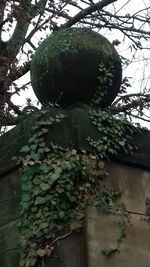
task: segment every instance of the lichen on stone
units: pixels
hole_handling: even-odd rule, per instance
[[[39,47],[33,57],[31,68],[31,82],[35,93],[40,101],[45,104],[49,102],[58,102],[62,107],[66,107],[77,102],[81,102],[86,104],[90,104],[92,98],[95,94],[97,90],[104,90],[100,84],[98,79],[99,71],[99,65],[103,63],[107,70],[111,69],[113,77],[113,81],[111,87],[106,84],[105,89],[108,89],[103,103],[99,103],[100,106],[107,106],[111,104],[118,92],[120,87],[122,70],[121,69],[121,62],[118,53],[110,42],[103,36],[87,28],[66,28],[52,33]]]

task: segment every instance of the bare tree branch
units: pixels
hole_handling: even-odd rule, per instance
[[[119,22],[119,18],[117,24],[115,22],[111,22],[108,17],[108,19],[101,17],[101,19],[99,23],[95,22],[87,21],[82,20],[81,22],[86,25],[90,25],[96,28],[100,29],[102,28],[115,29],[122,32],[124,34],[134,42],[135,42],[134,38],[138,38],[136,37],[139,36],[145,38],[150,36],[150,31],[143,30],[135,27],[131,25],[128,26],[121,22],[121,24],[118,23]],[[134,35],[134,34],[138,34],[139,35]],[[136,43],[137,45],[137,40]]]
[[[6,1],[4,0],[0,0],[0,40],[1,38],[2,31],[2,27],[5,23],[4,22],[4,12],[6,4]]]
[[[100,10],[105,7],[112,3],[116,2],[118,0],[103,0],[101,1],[100,1],[94,4],[92,4],[88,7],[83,10],[82,10],[69,20],[69,21],[62,25],[62,28],[65,28],[70,27],[78,22],[84,18],[88,15],[91,14],[97,10]]]
[[[130,116],[135,118],[139,120],[145,121],[146,122],[150,122],[150,119],[145,119],[142,115],[142,117],[136,115],[132,113],[131,115],[131,113],[126,111],[126,116],[127,114],[130,118]]]
[[[44,7],[45,9],[46,3],[49,1],[47,0],[40,0],[36,3],[38,4],[32,5],[31,3],[31,10],[30,8],[31,12],[30,10],[30,16],[33,18],[41,12],[41,11],[44,12]]]
[[[134,99],[129,102],[130,103],[124,104],[118,104],[117,106],[113,106],[112,109],[113,112],[115,113],[119,113],[123,112],[125,113],[130,110],[136,110],[138,106],[139,108],[141,105],[143,109],[144,105],[146,108],[146,105],[150,105],[150,96],[146,97],[143,98],[145,99]]]
[[[47,0],[40,0],[37,4],[33,6],[31,3],[32,2],[31,0],[27,0],[26,3],[23,3],[19,5],[19,7],[21,11],[19,12],[21,13],[17,20],[17,24],[13,34],[11,38],[7,43],[7,47],[8,55],[13,59],[18,53],[24,41],[27,31],[32,19],[40,12],[42,8],[44,8],[47,2]]]
[[[17,18],[17,23],[13,34],[9,41],[7,43],[7,49],[8,55],[11,59],[11,61],[15,58],[19,51],[26,34],[31,21],[31,19],[29,16],[29,8],[31,4],[31,0],[28,0],[25,5],[24,3],[19,5],[18,7],[19,11],[19,15]]]
[[[31,0],[0,0],[0,96],[0,116],[3,109],[5,117],[15,112],[15,114],[22,114],[22,108],[17,105],[15,105],[11,102],[9,92],[12,87],[14,93],[20,92],[20,89],[14,81],[26,74],[30,69],[30,56],[35,48],[34,40],[39,41],[40,39],[38,36],[42,30],[46,37],[47,32],[54,31],[58,29],[70,27],[78,23],[83,26],[87,25],[91,28],[112,30],[116,35],[116,30],[121,31],[121,38],[128,39],[128,48],[136,52],[139,47],[142,53],[143,46],[147,49],[149,49],[148,40],[150,36],[150,29],[149,25],[150,17],[150,7],[145,4],[135,12],[132,10],[127,11],[127,5],[134,1],[128,0],[124,1],[118,5],[113,4],[118,0],[101,0],[96,3],[92,0],[79,0],[75,1],[71,0],[58,1],[50,0],[39,0],[35,1]],[[148,89],[143,92],[144,93],[120,95],[111,107],[115,113],[125,112],[131,115],[138,116],[141,111],[141,116],[143,107],[148,109],[150,105],[150,96]],[[6,42],[1,40],[2,31],[7,30],[10,34],[13,33],[10,39]],[[22,61],[22,55],[24,55],[27,62],[19,68],[18,54]],[[72,9],[76,11],[76,15],[72,17]],[[134,55],[130,57],[130,62],[133,62]],[[16,26],[13,32],[14,20],[16,22]],[[31,29],[28,33],[29,25],[32,25]],[[125,59],[124,54],[120,56]],[[108,9],[110,5],[113,9]],[[12,26],[9,22],[13,21]],[[29,44],[32,48],[30,50]],[[60,23],[62,23],[59,28]]]
[[[149,97],[150,99],[150,94],[148,93],[149,94],[139,93],[130,93],[132,94],[127,94],[123,95],[118,98],[113,102],[112,106],[116,106],[118,103],[119,102],[122,100],[127,100],[131,98],[132,97],[134,97],[139,98],[137,97],[142,98],[140,97],[144,98],[142,97],[146,98]]]
[[[18,79],[27,73],[30,69],[31,61],[24,63],[24,65],[19,68],[15,73],[9,75],[9,78],[13,81],[17,80]]]

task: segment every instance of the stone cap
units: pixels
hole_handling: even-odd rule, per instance
[[[47,116],[47,120],[50,116],[55,117],[59,112],[67,116],[60,121],[60,122],[50,126],[50,130],[46,137],[47,146],[51,143],[53,143],[66,148],[81,149],[85,150],[89,152],[93,152],[93,148],[88,144],[87,138],[90,136],[92,139],[97,140],[101,138],[100,133],[91,123],[89,116],[89,112],[92,108],[88,106],[84,105],[78,105],[66,110],[59,108],[49,108],[48,114],[42,116]],[[32,126],[36,125],[37,117],[37,112],[33,112],[32,114],[27,115],[26,119],[17,125],[17,126],[0,137],[0,177],[10,172],[14,169],[18,168],[17,163],[11,160],[13,157],[18,155],[21,148],[27,143],[29,138],[32,134]],[[134,145],[138,145],[140,149],[133,151],[133,155],[124,154],[120,154],[116,156],[111,156],[110,160],[119,162],[141,168],[150,169],[150,131],[143,129],[142,131],[136,133],[133,139]]]

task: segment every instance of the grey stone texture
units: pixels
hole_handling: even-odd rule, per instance
[[[87,140],[89,136],[94,140],[98,140],[102,137],[95,126],[91,124],[91,121],[89,117],[89,110],[92,110],[92,107],[83,104],[79,104],[68,109],[54,108],[49,108],[49,111],[47,115],[43,115],[47,120],[50,116],[55,117],[59,112],[67,116],[58,123],[54,124],[53,127],[49,126],[50,130],[46,138],[47,146],[52,142],[59,145],[63,147],[79,149],[84,149],[91,153],[93,149],[89,144]],[[0,138],[0,174],[1,176],[8,172],[12,169],[16,169],[16,161],[11,161],[12,157],[17,156],[22,146],[26,144],[29,138],[33,134],[32,128],[36,123],[40,119],[37,116],[38,112],[33,112],[33,114],[27,115],[27,118],[17,125],[17,126]],[[150,146],[149,142],[150,138],[150,131],[145,129],[140,132],[136,133],[133,137],[133,144],[138,145],[140,149],[133,151],[132,155],[119,154],[119,155],[111,157],[111,160],[137,167],[145,168],[146,169],[150,169]]]
[[[150,224],[148,220],[144,215],[145,209],[145,201],[150,195],[150,151],[149,140],[150,132],[146,130],[134,137],[135,142],[139,142],[142,145],[138,151],[134,151],[133,155],[119,155],[110,161],[104,163],[109,171],[110,175],[108,179],[112,188],[121,192],[121,196],[119,202],[123,203],[130,216],[130,220],[132,225],[126,224],[126,236],[121,244],[119,252],[109,257],[102,255],[101,250],[110,248],[116,246],[116,241],[119,235],[119,230],[118,223],[121,218],[118,216],[106,215],[98,213],[91,207],[87,211],[85,227],[82,233],[71,235],[63,240],[60,240],[56,245],[52,257],[45,261],[45,267],[104,267],[110,266],[119,267],[150,267],[150,254],[149,250],[150,246]],[[20,176],[19,167],[15,161],[11,161],[12,156],[17,156],[20,149],[27,141],[31,133],[31,128],[37,119],[35,113],[6,134],[0,138],[0,267],[19,267],[19,234],[17,224],[19,217],[19,205],[21,192],[20,189]],[[85,139],[90,135],[93,138],[101,138],[95,127],[91,125],[86,106],[83,107],[76,107],[65,111],[56,109],[50,109],[50,115],[52,116],[60,111],[68,116],[59,123],[54,126],[49,133],[46,141],[47,145],[52,141],[59,144],[76,149],[81,148],[92,151]]]
[[[95,106],[106,107],[110,105],[118,94],[120,88],[122,76],[122,70],[120,57],[112,44],[103,36],[88,28],[76,28],[72,27],[70,28],[62,29],[53,33],[40,44],[32,59],[31,66],[31,81],[34,92],[41,103],[56,103],[65,108],[78,102],[81,102],[90,105],[95,95],[98,95]],[[99,96],[100,92],[105,94],[100,100]],[[111,79],[106,75],[111,73]],[[102,71],[102,67],[105,67],[106,69]]]
[[[149,236],[150,232],[150,224],[144,221],[142,221],[140,216],[135,214],[130,215],[130,223],[132,224],[126,223],[125,226],[125,230],[126,236],[123,240],[119,248],[119,250],[116,254],[109,256],[103,255],[102,251],[106,249],[108,250],[115,249],[117,245],[117,240],[120,234],[120,223],[122,223],[122,218],[118,216],[114,215],[101,215],[93,208],[88,211],[87,220],[87,245],[88,267],[100,267],[98,266],[107,267],[150,267],[150,250],[149,252],[150,245],[150,240]]]
[[[13,171],[15,172],[10,172],[10,174],[0,178],[0,266],[3,267],[16,267],[18,266],[19,258],[19,234],[17,225],[19,220],[19,214],[20,192],[20,186],[19,171]]]

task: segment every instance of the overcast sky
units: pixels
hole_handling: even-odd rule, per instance
[[[108,29],[103,29],[99,32],[104,35],[108,40],[112,42],[113,40],[118,39],[122,43],[116,48],[120,55],[126,58],[131,62],[128,67],[123,70],[123,77],[130,77],[130,82],[133,88],[129,88],[129,92],[140,92],[144,87],[150,88],[150,69],[149,65],[150,61],[150,42],[148,41],[142,44],[148,49],[141,50],[135,51],[130,49],[131,41],[123,35],[120,31],[116,30],[111,31]],[[129,0],[131,1],[123,0],[118,0],[114,5],[110,5],[109,10],[110,11],[114,10],[118,12],[123,15],[128,14],[132,14],[136,12],[140,9],[145,8],[148,2],[150,5],[150,0]],[[24,91],[26,92],[21,92],[21,97],[15,96],[11,99],[17,104],[24,105],[26,101],[25,98],[30,98],[34,101],[36,101],[36,98],[34,94],[32,89],[31,89]],[[38,47],[38,42],[42,36],[44,38],[51,33],[48,29],[47,31],[41,33],[41,35],[35,35],[34,40],[34,44]],[[30,81],[30,74],[28,73],[21,78],[18,82],[19,86]],[[25,56],[21,55],[19,59],[21,63],[25,60]],[[72,15],[76,14],[77,10],[72,8],[71,13]],[[27,47],[28,50],[32,48]],[[6,40],[7,38],[6,34],[5,36]],[[127,1],[129,3],[126,5]]]

